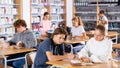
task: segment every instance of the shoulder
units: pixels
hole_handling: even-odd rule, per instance
[[[28,30],[24,33],[28,35],[29,34],[33,34],[33,33],[30,29],[26,29]]]
[[[52,44],[52,39],[50,38],[45,39],[43,42],[42,41],[40,45],[42,45],[46,46]]]
[[[87,41],[90,42],[92,43],[95,42],[95,38],[93,36],[92,38]]]

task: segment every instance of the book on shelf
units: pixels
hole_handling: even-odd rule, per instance
[[[32,30],[35,31],[39,31],[40,25],[39,21],[38,23],[32,23]]]
[[[15,0],[0,0],[0,4],[13,4],[13,1]]]

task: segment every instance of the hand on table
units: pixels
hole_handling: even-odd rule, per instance
[[[81,57],[80,60],[83,62],[87,63],[91,62],[89,58],[85,57]]]

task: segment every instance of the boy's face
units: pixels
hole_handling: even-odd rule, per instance
[[[54,35],[53,39],[55,44],[62,44],[63,43],[65,39],[65,35],[63,34],[57,34],[59,35]]]
[[[104,35],[103,32],[102,34],[100,30],[96,29],[94,35],[95,40],[100,41],[102,41],[104,39]]]
[[[16,27],[17,32],[21,32],[20,33],[24,31],[22,30],[26,27],[20,26],[18,27]]]

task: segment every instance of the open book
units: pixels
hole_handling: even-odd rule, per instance
[[[75,65],[88,66],[95,65],[91,62],[89,63],[85,63],[77,59],[73,59],[69,62],[71,62],[71,64]]]

